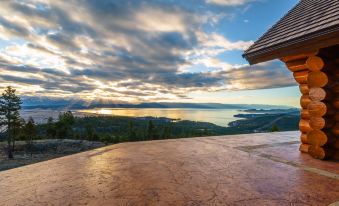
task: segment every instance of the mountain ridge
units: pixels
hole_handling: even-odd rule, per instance
[[[284,109],[295,108],[291,106],[277,105],[272,105],[250,104],[233,104],[211,103],[184,103],[162,102],[157,102],[139,103],[135,104],[131,103],[112,103],[94,102],[90,103],[80,100],[71,100],[73,101],[59,99],[55,100],[47,99],[49,100],[39,99],[29,99],[23,98],[23,103],[22,108],[25,109],[81,109],[104,108],[160,108],[164,109],[168,108],[181,108],[204,109]]]

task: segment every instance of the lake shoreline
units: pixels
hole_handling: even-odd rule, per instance
[[[243,113],[241,109],[207,109],[185,108],[186,109],[178,108],[113,108],[95,108],[97,109],[85,110],[70,110],[74,116],[78,117],[93,116],[112,116],[131,117],[140,118],[144,117],[166,118],[171,119],[177,121],[184,120],[200,122],[205,122],[212,123],[216,125],[224,127],[228,127],[228,124],[233,121],[242,119],[235,116],[235,115]],[[54,119],[57,119],[60,112],[65,112],[69,110],[65,109],[61,110],[45,109],[23,109],[21,112],[21,116],[25,119],[31,116],[38,124],[46,123],[48,118],[51,117]]]

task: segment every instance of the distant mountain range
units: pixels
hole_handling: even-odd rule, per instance
[[[167,102],[155,103],[156,102],[134,104],[126,103],[115,103],[93,102],[87,102],[80,100],[67,100],[59,99],[39,98],[23,97],[23,106],[22,104],[23,109],[80,109],[103,108],[184,108],[207,109],[284,109],[293,108],[290,106],[269,105],[251,104],[232,104],[210,103],[171,103]]]

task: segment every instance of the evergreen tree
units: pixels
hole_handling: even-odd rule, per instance
[[[150,120],[148,124],[147,135],[148,140],[152,140],[157,139],[157,136],[155,127],[152,121]]]
[[[53,138],[53,140],[56,136],[56,127],[54,121],[52,117],[49,117],[46,125],[46,133],[48,138]]]
[[[131,121],[129,121],[128,134],[128,139],[131,141],[136,141],[137,139],[137,137],[133,122]]]
[[[33,118],[31,117],[30,116],[27,122],[24,126],[23,130],[25,138],[26,138],[26,142],[28,146],[31,156],[32,158],[32,152],[33,140],[36,138],[37,134],[37,128]]]
[[[281,130],[277,127],[278,126],[274,124],[274,126],[273,124],[270,130],[270,132],[277,132]]]
[[[94,128],[91,124],[86,124],[85,127],[85,136],[87,137],[84,137],[88,140],[94,140],[97,135],[96,136],[96,132]]]
[[[19,117],[19,120],[15,120],[12,125],[12,136],[14,139],[12,146],[12,152],[14,151],[16,140],[20,140],[20,135],[22,138],[23,128],[25,125],[25,121],[24,119]]]
[[[73,125],[75,122],[74,116],[73,115],[71,111],[67,111],[69,112],[61,113],[60,112],[58,121],[59,120],[56,124],[56,136],[60,139],[68,138],[72,138],[73,134]]]
[[[162,139],[170,139],[171,137],[171,127],[169,125],[165,125],[164,130],[163,128]]]
[[[21,105],[22,103],[20,97],[16,96],[15,91],[16,93],[16,90],[9,86],[8,86],[0,98],[0,127],[4,127],[7,138],[8,147],[7,150],[8,154],[8,158],[13,158],[13,154],[15,145],[15,139],[19,132],[18,128],[20,128],[21,124],[19,110],[21,109]]]
[[[25,142],[26,138],[24,132],[24,127],[26,123],[24,119],[22,118],[21,117],[19,124],[17,124],[15,128],[16,128],[16,133],[15,131],[16,135],[14,136],[16,136],[16,140],[24,140]]]

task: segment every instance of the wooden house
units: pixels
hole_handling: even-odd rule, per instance
[[[295,80],[299,85],[301,96],[300,102],[301,108],[301,119],[299,124],[299,128],[301,133],[300,139],[301,143],[300,148],[301,152],[309,153],[312,157],[320,159],[331,158],[339,159],[339,0],[300,0],[298,4],[293,8],[270,29],[250,47],[245,51],[243,56],[248,60],[250,64],[255,64],[275,59],[280,59],[293,74]]]

